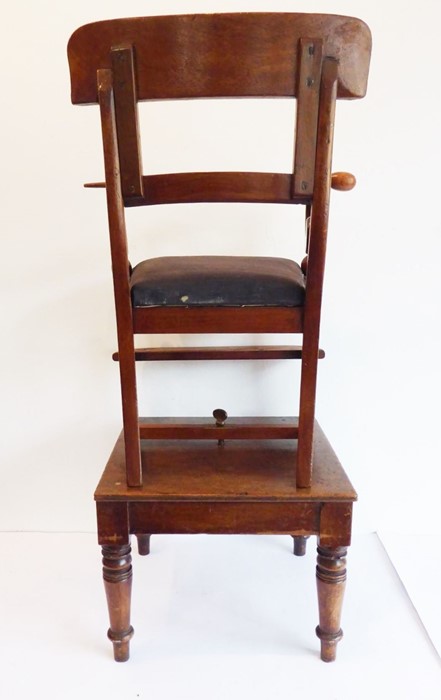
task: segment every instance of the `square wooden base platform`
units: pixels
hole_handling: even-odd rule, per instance
[[[315,424],[313,476],[311,488],[297,489],[295,477],[297,440],[230,440],[219,446],[216,440],[142,440],[143,482],[142,487],[126,487],[123,436],[119,437],[96,491],[99,542],[103,547],[103,570],[111,625],[108,635],[114,646],[115,660],[126,661],[129,655],[129,643],[134,630],[130,625],[130,598],[132,573],[130,549],[130,534],[136,534],[140,554],[149,554],[149,537],[153,534],[203,533],[220,534],[288,534],[294,536],[295,554],[302,554],[307,536],[318,535],[317,579],[320,621],[316,631],[321,641],[321,658],[326,661],[335,660],[336,643],[341,639],[340,618],[346,573],[345,563],[346,547],[350,544],[352,507],[357,495],[320,427]]]

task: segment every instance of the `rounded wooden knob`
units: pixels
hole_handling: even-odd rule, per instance
[[[215,418],[216,424],[219,427],[223,427],[228,417],[228,415],[226,411],[220,408],[218,408],[213,411],[213,417]]]
[[[308,256],[305,256],[302,261],[301,264],[301,269],[304,275],[308,274],[307,273],[308,263]]]
[[[337,172],[332,174],[331,179],[331,187],[336,190],[345,191],[350,191],[355,187],[356,183],[356,179],[354,175],[350,173],[346,172]]]

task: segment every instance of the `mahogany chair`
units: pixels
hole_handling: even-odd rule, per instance
[[[120,500],[140,499],[150,467],[155,469],[155,451],[163,441],[209,441],[225,456],[225,443],[248,440],[253,447],[281,440],[295,444],[289,463],[298,493],[311,490],[315,439],[314,417],[319,341],[319,332],[329,210],[330,188],[350,190],[356,179],[348,173],[331,174],[335,99],[362,98],[366,92],[371,42],[369,28],[357,18],[317,14],[249,13],[135,18],[104,21],[80,27],[71,37],[68,48],[73,104],[100,104],[105,166],[105,183],[92,183],[87,186],[106,188],[118,335],[118,354],[122,391],[124,459],[119,442],[118,463],[125,469],[128,489]],[[138,101],[227,97],[296,97],[294,165],[291,173],[243,172],[214,172],[143,175],[137,109]],[[307,232],[306,258],[301,262],[271,257],[193,256],[152,258],[130,266],[124,212],[127,207],[190,202],[273,203],[304,206]],[[228,418],[221,409],[211,419],[138,418],[135,362],[145,360],[238,360],[301,359],[301,382],[298,417]],[[135,349],[134,335],[143,334],[207,333],[301,333],[303,346],[156,348]],[[129,526],[138,535],[141,548],[148,552],[147,533],[139,524]],[[149,457],[142,449],[144,442],[159,441]],[[119,558],[121,571],[127,572],[127,552]],[[297,553],[301,553],[304,534],[296,534]],[[294,527],[300,533],[309,529]]]

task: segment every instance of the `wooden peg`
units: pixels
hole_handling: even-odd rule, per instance
[[[331,179],[331,187],[336,190],[343,191],[349,191],[353,189],[356,184],[356,179],[354,175],[350,173],[346,172],[337,172],[332,174]]]
[[[213,411],[212,414],[216,422],[216,427],[223,428],[228,417],[227,413],[224,409],[218,408]],[[224,440],[219,438],[218,443],[219,447],[224,445]]]

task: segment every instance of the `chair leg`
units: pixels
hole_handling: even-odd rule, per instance
[[[110,625],[108,632],[108,637],[113,643],[115,661],[122,662],[129,660],[129,645],[134,632],[133,628],[130,624],[130,614],[132,579],[131,552],[130,544],[123,546],[102,546],[103,562],[103,575],[109,613]]]
[[[316,629],[316,633],[321,641],[321,659],[327,662],[334,661],[336,657],[336,647],[343,635],[340,625],[341,614],[346,578],[346,561],[347,547],[339,547],[332,549],[326,548],[319,545],[317,549],[318,554],[316,571],[319,611],[319,625]]]
[[[309,537],[307,536],[293,536],[294,546],[293,553],[297,556],[304,556],[306,553],[306,547],[307,541]]]
[[[136,534],[138,545],[138,551],[139,555],[144,556],[150,554],[150,539],[151,535],[147,534]]]

